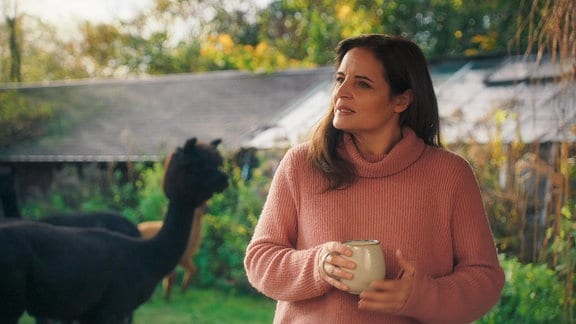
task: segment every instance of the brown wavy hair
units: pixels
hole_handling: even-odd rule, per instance
[[[392,95],[398,95],[409,89],[413,90],[413,101],[406,110],[401,113],[399,121],[401,127],[409,127],[428,145],[441,148],[438,106],[426,59],[420,48],[410,40],[404,37],[379,34],[366,34],[342,40],[336,48],[335,66],[338,69],[346,53],[354,48],[360,47],[372,51],[377,59],[382,65],[384,72],[384,78],[389,84]],[[334,109],[332,101],[329,109],[314,130],[312,135],[308,158],[314,167],[319,170],[328,181],[328,190],[345,188],[353,183],[357,176],[354,166],[339,155],[337,149],[342,140],[344,132],[333,127]]]

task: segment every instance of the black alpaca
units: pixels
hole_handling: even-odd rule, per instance
[[[109,212],[91,212],[93,213],[73,214],[56,214],[39,219],[40,222],[46,223],[59,226],[65,226],[83,228],[100,228],[105,229],[133,237],[141,237],[138,227],[133,223],[120,215]]]
[[[146,240],[132,237],[102,229],[63,227],[32,221],[9,222],[0,225],[0,323],[16,323],[25,311],[35,317],[82,323],[124,323],[129,322],[135,309],[149,299],[158,283],[176,266],[187,244],[195,208],[201,205],[215,193],[223,191],[227,186],[227,176],[219,170],[223,161],[216,148],[220,141],[214,141],[209,145],[197,144],[195,139],[190,139],[182,148],[178,148],[169,161],[164,177],[163,189],[169,201],[168,209],[163,227],[156,237]]]
[[[99,228],[112,231],[133,237],[141,237],[138,227],[127,219],[118,214],[107,212],[91,212],[93,213],[71,214],[56,214],[45,217],[39,220],[40,222],[47,223],[52,225],[82,228]],[[46,318],[36,317],[36,324],[75,324],[75,321],[62,321]],[[126,318],[126,323],[132,323],[132,318]]]
[[[5,219],[16,219],[21,217],[17,199],[16,188],[15,189],[16,183],[14,173],[10,167],[6,167],[0,166],[0,203],[2,206],[2,213]]]

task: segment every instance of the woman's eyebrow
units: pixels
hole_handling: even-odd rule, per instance
[[[362,75],[356,75],[355,78],[364,80],[368,81],[372,83],[376,83],[373,80],[366,76]]]
[[[363,75],[356,75],[354,76],[356,79],[360,79],[368,81],[372,83],[376,83],[374,81],[367,76]],[[336,75],[339,76],[345,76],[345,73],[341,72],[336,72]]]

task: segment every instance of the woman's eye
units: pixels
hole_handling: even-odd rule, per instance
[[[340,76],[337,76],[335,79],[336,83],[342,83],[344,80],[344,78]]]
[[[358,83],[359,87],[364,88],[370,88],[370,85],[367,83],[363,81],[362,81]]]

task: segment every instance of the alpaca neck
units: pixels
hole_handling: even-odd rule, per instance
[[[149,240],[149,244],[153,246],[150,250],[150,256],[148,259],[151,268],[165,275],[172,271],[179,261],[186,248],[189,238],[190,232],[194,217],[194,212],[195,208],[192,206],[182,206],[170,203],[164,221],[163,226],[155,237]]]

